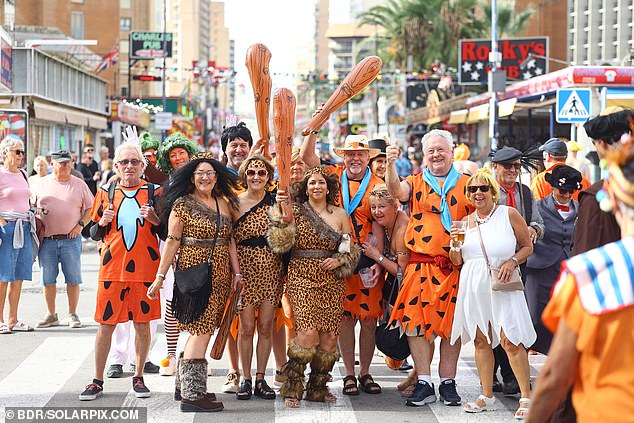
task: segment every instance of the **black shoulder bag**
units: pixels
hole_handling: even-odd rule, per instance
[[[410,355],[410,351],[407,336],[401,334],[398,328],[388,328],[391,308],[389,302],[385,306],[385,311],[383,316],[375,330],[375,337],[376,347],[385,355],[395,360],[403,360]],[[392,286],[389,298],[393,297],[395,288],[402,283],[403,273],[399,266],[397,277]]]
[[[218,200],[216,198],[216,206],[217,218],[216,229],[209,258],[204,262],[190,267],[186,269],[181,269],[178,261],[174,273],[174,290],[172,302],[172,308],[174,315],[182,324],[191,323],[198,319],[204,312],[207,306],[212,289],[212,282],[213,268],[212,261],[220,227],[220,213],[218,205]]]

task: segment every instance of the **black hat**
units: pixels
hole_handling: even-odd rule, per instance
[[[560,157],[567,156],[568,152],[567,146],[566,146],[565,142],[558,138],[551,138],[541,146],[539,147],[539,151],[546,152],[553,156]]]
[[[373,139],[368,141],[369,148],[373,149],[377,149],[380,150],[379,154],[375,157],[386,157],[386,148],[388,144],[387,144],[386,140],[382,138],[377,138],[379,139]]]
[[[554,188],[570,190],[580,190],[582,187],[581,180],[582,182],[582,176],[580,172],[571,166],[565,165],[554,166],[551,172],[545,174],[545,180]]]
[[[521,159],[522,152],[512,147],[507,146],[497,150],[491,160],[492,162],[497,163],[506,162],[510,162]]]
[[[71,161],[71,157],[69,151],[65,150],[59,150],[61,151],[53,152],[51,155],[51,160],[55,162],[64,162]]]

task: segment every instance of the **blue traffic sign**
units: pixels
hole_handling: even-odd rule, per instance
[[[591,117],[591,102],[592,96],[591,89],[587,88],[574,88],[572,89],[561,89],[557,90],[556,99],[556,111],[557,109],[556,120],[559,123],[569,123],[584,122]]]

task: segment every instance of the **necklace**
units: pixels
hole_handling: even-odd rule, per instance
[[[492,215],[496,209],[496,205],[494,205],[491,210],[486,217],[482,218],[481,219],[478,215],[478,214],[477,210],[474,215],[475,215],[475,219],[478,224],[483,224],[489,221]]]

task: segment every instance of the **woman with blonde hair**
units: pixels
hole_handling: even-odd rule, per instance
[[[530,372],[526,348],[534,343],[536,335],[522,290],[507,291],[493,290],[492,272],[496,272],[501,281],[508,282],[516,268],[531,254],[533,249],[525,222],[517,210],[511,207],[496,204],[499,198],[499,187],[489,169],[480,169],[466,182],[467,197],[476,208],[475,212],[462,219],[465,228],[463,244],[458,243],[459,224],[454,222],[451,229],[452,238],[449,258],[455,266],[462,266],[455,312],[451,335],[451,344],[461,339],[462,345],[474,340],[476,363],[482,387],[482,394],[473,402],[469,402],[463,409],[469,413],[477,413],[493,408],[495,400],[492,389],[494,358],[492,348],[501,343],[508,355],[511,366],[520,386],[521,396],[518,409],[515,414],[516,419],[523,419],[528,411],[530,400]]]
[[[29,184],[32,185],[38,182],[43,177],[48,175],[49,165],[46,159],[46,157],[42,156],[37,156],[33,161],[33,169],[35,173],[29,177]]]

